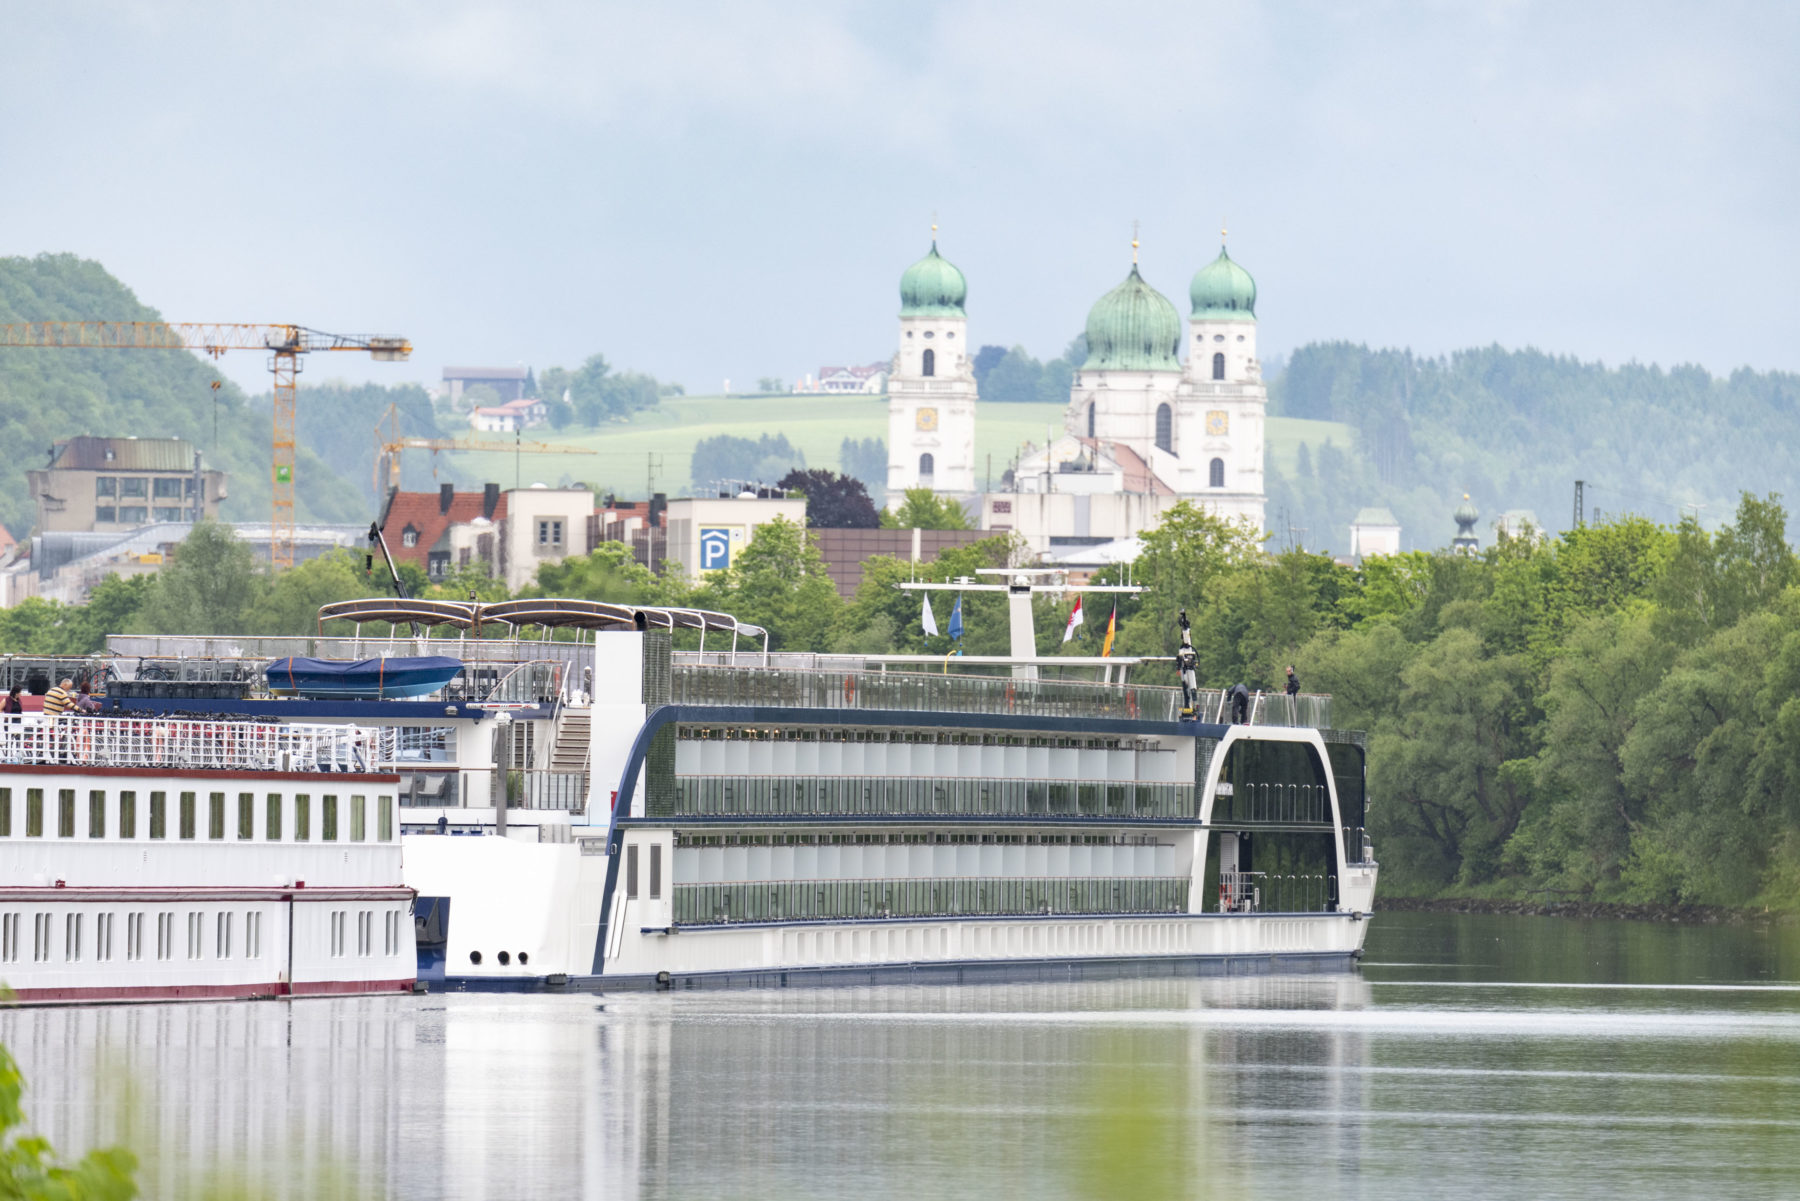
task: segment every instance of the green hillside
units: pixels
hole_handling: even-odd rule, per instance
[[[699,440],[721,434],[754,439],[764,434],[780,434],[805,455],[807,466],[836,469],[843,439],[887,438],[887,404],[884,396],[763,395],[664,398],[657,407],[635,413],[630,420],[596,430],[530,431],[534,439],[590,447],[598,453],[591,457],[523,457],[518,473],[523,483],[591,482],[624,495],[639,496],[645,489],[649,455],[658,455],[657,488],[674,493],[686,491],[693,448]],[[1063,406],[1047,404],[978,405],[976,443],[978,480],[992,455],[993,477],[997,480],[1024,441],[1043,442],[1046,429],[1061,432]],[[511,454],[469,453],[445,456],[459,481],[495,481],[511,486],[516,474]]]
[[[24,473],[46,463],[52,443],[72,435],[181,437],[197,445],[209,464],[230,472],[229,493],[223,515],[234,520],[268,520],[270,509],[270,419],[227,380],[217,393],[217,436],[215,440],[213,382],[223,378],[209,361],[186,351],[0,349],[0,442],[9,452],[0,462],[0,522],[16,537],[26,536],[36,519]],[[155,321],[163,318],[96,263],[67,254],[0,259],[0,323],[60,320]],[[297,464],[297,516],[302,520],[357,521],[365,509],[343,486],[343,480],[305,446],[304,383],[302,387],[302,445]]]
[[[1692,513],[1710,528],[1729,518],[1740,492],[1796,494],[1792,449],[1800,446],[1800,374],[1740,370],[1718,377],[1697,366],[1604,365],[1530,350],[1474,349],[1435,359],[1333,342],[1300,348],[1271,387],[1271,413],[1286,419],[1338,422],[1352,437],[1306,437],[1308,455],[1273,458],[1268,485],[1272,529],[1285,512],[1288,524],[1306,528],[1308,546],[1345,550],[1348,524],[1361,506],[1387,505],[1402,523],[1406,547],[1428,549],[1445,546],[1456,528],[1449,515],[1466,491],[1484,515],[1478,530],[1486,541],[1492,518],[1505,510],[1532,510],[1548,531],[1571,524],[1573,482],[1585,480],[1588,513],[1638,514],[1666,524]]]

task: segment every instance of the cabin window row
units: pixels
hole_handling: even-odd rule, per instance
[[[713,925],[735,922],[1075,914],[1175,914],[1187,912],[1191,881],[1186,877],[1073,879],[1058,878],[865,880],[861,881],[806,881],[679,885],[673,887],[673,921],[678,925]]]
[[[209,793],[91,789],[82,800],[77,789],[9,788],[0,788],[0,837],[118,839],[298,842],[391,842],[395,839],[394,797],[386,794],[371,798],[363,794],[293,794],[213,791]]]
[[[677,728],[680,740],[707,741],[900,743],[913,744],[1047,747],[1075,749],[1159,749],[1146,739],[1129,740],[1112,737],[1083,737],[914,729],[717,726],[683,725]]]
[[[971,832],[856,832],[847,833],[754,834],[750,833],[702,834],[676,833],[676,848],[792,846],[946,845],[1147,846],[1165,845],[1162,838],[1154,834],[1095,834]]]
[[[263,913],[258,911],[176,912],[139,912],[0,914],[0,962],[17,962],[23,957],[27,940],[24,919],[29,915],[31,962],[41,963],[60,958],[63,962],[143,960],[262,958],[263,950]]]
[[[1191,819],[1198,816],[1195,787],[1187,784],[962,778],[926,778],[724,777],[678,776],[669,801],[663,789],[648,795],[651,816],[910,814],[926,815],[1077,816],[1148,819]]]

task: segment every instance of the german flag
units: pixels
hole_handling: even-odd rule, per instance
[[[1107,625],[1102,650],[1102,657],[1110,657],[1117,630],[1117,603],[1115,599]]]

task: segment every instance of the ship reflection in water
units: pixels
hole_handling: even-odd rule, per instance
[[[284,1197],[707,1197],[1140,1196],[1523,1197],[1570,1191],[1636,1197],[1754,1195],[1800,1169],[1800,993],[1778,985],[1680,988],[1444,980],[1443,964],[1395,964],[1360,975],[615,995],[463,995],[0,1012],[0,1035],[29,1073],[28,1113],[61,1148],[85,1148],[135,1122],[134,1145],[163,1150],[145,1172],[151,1196],[188,1195],[196,1165],[235,1167]],[[96,1099],[135,1086],[129,1114]]]

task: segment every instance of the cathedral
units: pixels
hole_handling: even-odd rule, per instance
[[[976,472],[974,347],[969,343],[964,275],[940,255],[934,239],[930,252],[902,274],[899,345],[889,380],[888,503],[898,505],[906,488],[926,487],[978,510],[982,529],[1017,531],[1036,552],[1048,554],[1129,538],[1156,524],[1163,512],[1182,498],[1220,515],[1264,529],[1263,441],[1266,392],[1256,355],[1255,282],[1224,250],[1192,276],[1186,330],[1175,305],[1141,277],[1135,240],[1128,276],[1093,305],[1086,322],[1087,359],[1076,369],[1060,435],[1046,446],[1028,448],[985,493]]]

